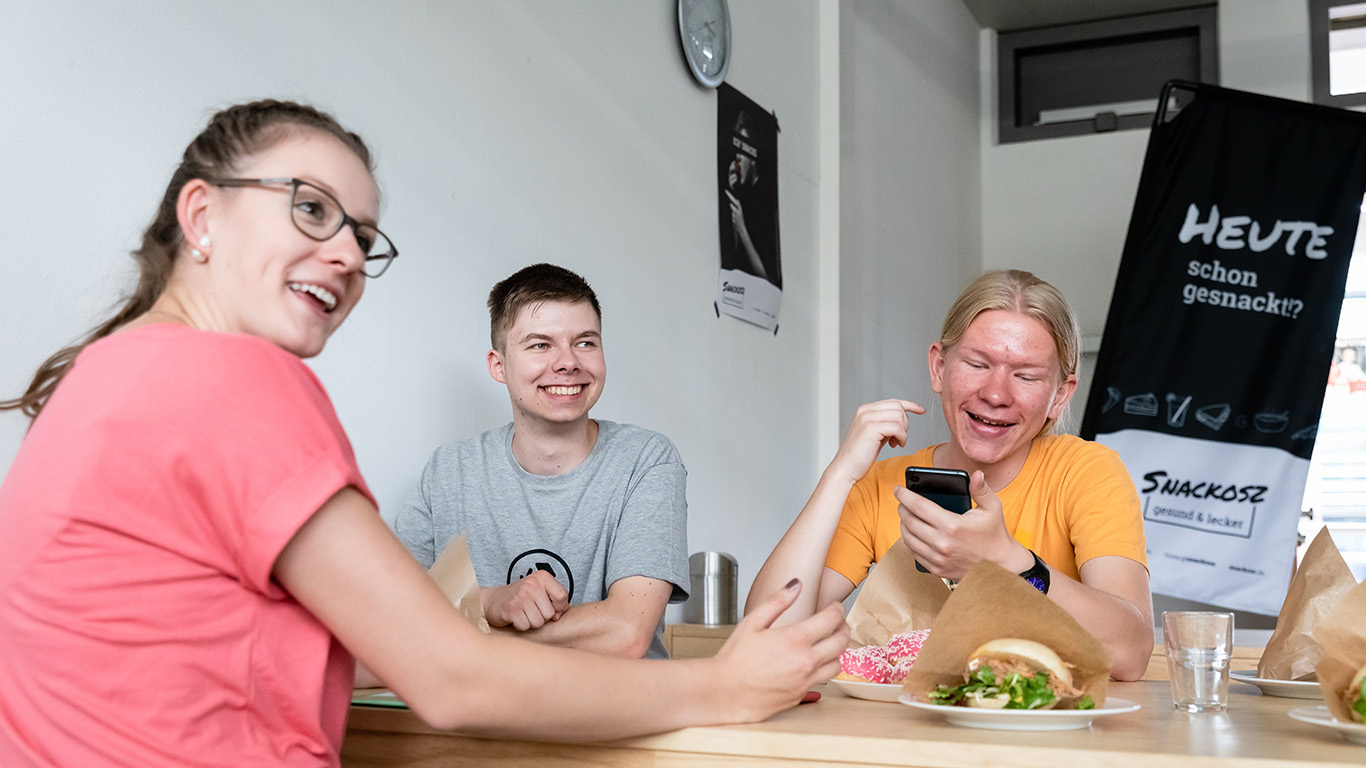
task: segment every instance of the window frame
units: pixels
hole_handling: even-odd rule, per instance
[[[1330,49],[1329,41],[1330,27],[1329,11],[1335,7],[1361,4],[1362,0],[1308,0],[1310,40],[1311,76],[1311,90],[1313,103],[1344,108],[1366,106],[1366,91],[1337,95],[1331,94]]]
[[[1017,57],[1030,51],[1075,47],[1093,52],[1187,29],[1194,29],[1199,52],[1198,73],[1174,72],[1166,80],[1196,81],[1213,85],[1219,85],[1217,5],[1199,5],[1184,9],[1027,30],[997,32],[997,51],[998,143],[1002,144],[1130,129],[1151,128],[1156,110],[1138,114],[1116,115],[1112,112],[1099,112],[1093,118],[1035,125],[1016,125],[1017,103],[1020,99],[1017,65]],[[1160,94],[1152,93],[1154,103]]]

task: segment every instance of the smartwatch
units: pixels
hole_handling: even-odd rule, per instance
[[[1029,550],[1035,562],[1030,568],[1019,574],[1025,581],[1045,595],[1048,593],[1050,585],[1050,572],[1047,566],[1035,552]]]

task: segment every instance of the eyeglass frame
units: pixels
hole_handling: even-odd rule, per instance
[[[367,273],[363,266],[361,273],[370,279],[376,279],[384,274],[398,255],[397,248],[391,239],[377,227],[357,220],[349,215],[335,196],[316,184],[296,177],[274,177],[270,178],[206,178],[205,181],[215,186],[233,188],[255,186],[290,186],[290,221],[300,233],[317,242],[324,242],[334,237],[349,224],[356,236],[360,227],[366,227],[373,230],[389,244],[390,248],[387,254],[372,256],[366,253],[363,258],[367,263],[375,259],[385,259],[384,266],[374,275]],[[295,220],[294,207],[295,197],[300,186],[307,186],[317,191],[335,204],[341,215],[337,228],[328,236],[320,238],[309,232]]]

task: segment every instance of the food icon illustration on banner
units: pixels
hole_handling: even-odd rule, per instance
[[[1188,395],[1183,398],[1173,393],[1167,393],[1166,398],[1168,409],[1167,421],[1169,425],[1173,427],[1180,427],[1184,426],[1186,418],[1187,410],[1192,398]]]
[[[1229,404],[1223,403],[1200,407],[1194,412],[1196,421],[1212,430],[1219,431],[1227,421],[1231,413],[1231,408]]]

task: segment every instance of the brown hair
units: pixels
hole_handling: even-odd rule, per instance
[[[1037,320],[1047,328],[1054,343],[1058,360],[1060,383],[1076,373],[1079,365],[1081,346],[1079,325],[1070,307],[1058,289],[1028,272],[1020,270],[991,270],[980,275],[960,294],[947,313],[941,332],[940,343],[945,351],[961,341],[972,322],[982,313],[991,310],[1003,310],[1017,313]],[[1057,419],[1047,419],[1038,435],[1050,433],[1057,424],[1067,422],[1070,401]]]
[[[370,152],[359,136],[343,128],[333,117],[312,107],[292,102],[265,100],[230,107],[215,114],[204,129],[185,149],[181,163],[173,174],[150,226],[144,232],[141,246],[131,253],[139,268],[139,281],[120,309],[81,340],[56,352],[39,367],[22,397],[0,401],[0,411],[18,409],[35,419],[80,352],[87,346],[148,311],[164,291],[183,242],[176,209],[181,190],[190,180],[229,177],[242,161],[268,149],[306,129],[336,137],[374,173]]]
[[[600,324],[602,315],[599,303],[593,290],[581,276],[567,269],[547,263],[539,263],[522,269],[496,284],[490,292],[487,303],[490,313],[492,346],[501,352],[505,350],[506,335],[524,307],[549,301],[560,301],[569,303],[588,302],[594,311]]]

